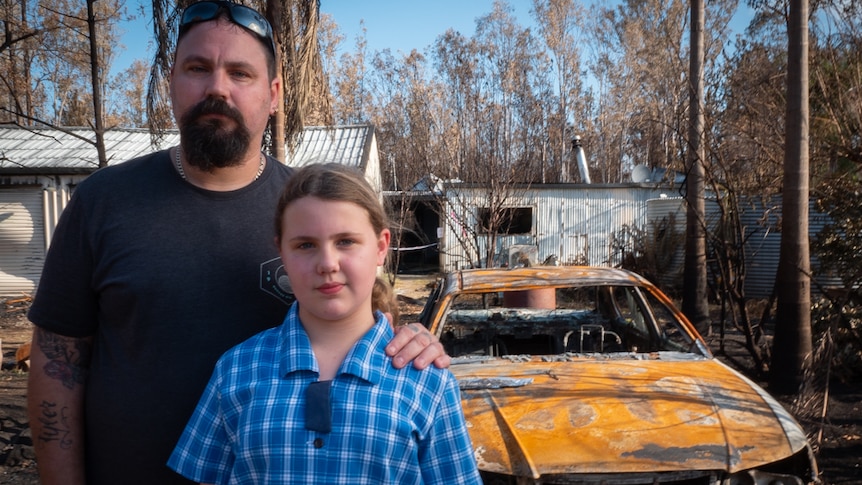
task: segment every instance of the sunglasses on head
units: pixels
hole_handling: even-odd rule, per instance
[[[222,12],[226,12],[229,19],[234,23],[252,32],[264,41],[274,55],[275,50],[272,27],[263,15],[255,10],[246,6],[223,0],[203,1],[189,5],[183,12],[179,26],[179,38],[183,35],[192,24],[217,19]]]

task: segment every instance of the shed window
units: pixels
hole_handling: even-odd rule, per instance
[[[531,234],[533,225],[533,207],[510,207],[500,209],[494,218],[492,218],[492,211],[488,208],[479,208],[478,212],[478,216],[482,233],[488,234],[492,232],[501,235]],[[492,227],[492,222],[496,222],[496,227]]]

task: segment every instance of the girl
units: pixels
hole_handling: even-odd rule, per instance
[[[375,192],[358,172],[338,164],[315,164],[299,169],[287,184],[277,206],[276,242],[297,300],[280,326],[263,332],[227,352],[217,364],[212,377],[169,462],[169,466],[191,480],[209,483],[441,483],[481,483],[464,421],[457,382],[448,370],[393,369],[383,349],[392,335],[392,328],[382,312],[372,310],[372,294],[379,267],[384,264],[391,238],[386,215]]]

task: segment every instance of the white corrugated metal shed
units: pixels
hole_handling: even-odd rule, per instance
[[[644,232],[650,241],[657,237],[655,231],[669,231],[663,236],[676,249],[665,255],[667,266],[661,269],[659,282],[664,286],[678,288],[682,283],[686,210],[684,198],[663,196],[669,189],[648,184],[565,184],[559,185],[533,186],[520,191],[512,191],[504,206],[527,208],[532,215],[532,226],[529,231],[496,237],[495,264],[506,263],[509,248],[528,246],[535,250],[538,263],[553,255],[560,264],[616,265],[621,262],[620,238],[632,233],[630,229]],[[780,249],[780,196],[767,201],[743,199],[739,203],[740,217],[744,232],[746,265],[745,295],[754,298],[768,298],[772,293]],[[441,221],[442,235],[440,239],[441,269],[445,271],[483,265],[480,259],[490,242],[487,236],[472,237],[478,224],[477,211],[488,204],[486,190],[455,184],[447,184],[445,218]],[[828,222],[828,217],[817,211],[812,203],[810,210],[809,230],[813,239]],[[827,287],[840,285],[840,280],[822,272],[816,256],[812,256],[812,266],[818,283]],[[714,230],[720,215],[715,199],[706,199],[707,225]],[[673,226],[661,226],[672,222]]]
[[[0,297],[32,292],[38,283],[46,249],[60,214],[65,207],[74,186],[98,168],[96,148],[90,141],[95,139],[92,130],[84,128],[59,129],[0,126]],[[307,127],[291,153],[288,149],[288,165],[299,166],[316,162],[334,162],[356,167],[364,172],[370,183],[379,190],[382,184],[374,128],[368,124],[338,127]],[[169,132],[154,146],[148,130],[116,129],[105,133],[106,151],[110,165],[179,144],[178,132]]]
[[[627,234],[627,228],[642,228],[646,220],[646,201],[660,196],[668,188],[645,184],[557,184],[553,185],[536,185],[512,191],[505,202],[506,207],[528,209],[532,219],[529,232],[507,235],[498,235],[495,242],[497,263],[506,262],[509,249],[516,246],[531,246],[536,248],[538,263],[552,256],[561,264],[616,265],[622,256],[617,250],[618,238]],[[446,217],[442,228],[443,233],[440,239],[441,269],[445,271],[484,265],[477,259],[483,255],[490,241],[483,235],[478,236],[478,255],[467,250],[464,243],[474,239],[469,235],[478,227],[477,209],[487,206],[487,191],[481,188],[474,188],[456,183],[448,185],[446,197],[449,205],[445,210]]]

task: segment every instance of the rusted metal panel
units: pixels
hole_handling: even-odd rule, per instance
[[[462,402],[473,442],[482,444],[476,455],[487,469],[536,478],[541,474],[705,470],[723,470],[730,473],[777,461],[806,447],[804,439],[791,442],[781,428],[775,426],[775,409],[719,361],[705,358],[695,361],[630,361],[574,359],[570,362],[543,362],[535,357],[529,362],[515,363],[500,359],[473,364],[452,365],[455,377],[529,379],[531,383],[523,386],[476,390],[462,390]]]

